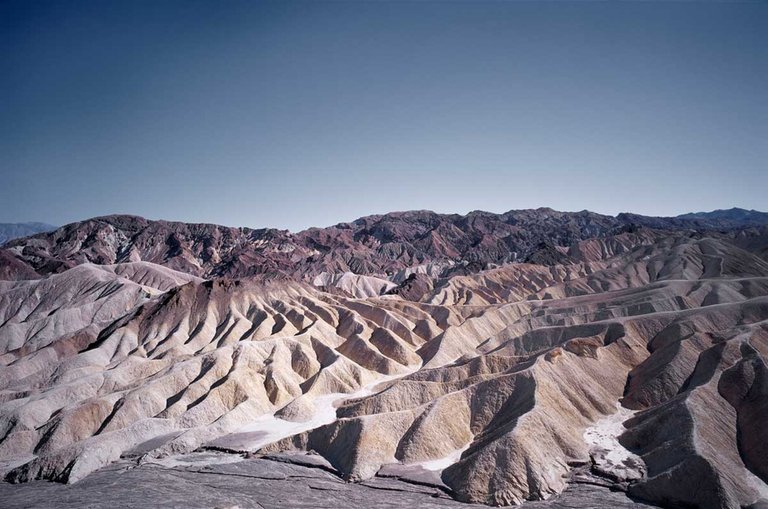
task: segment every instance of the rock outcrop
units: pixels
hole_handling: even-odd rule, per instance
[[[33,271],[42,276],[63,271],[81,263],[106,264],[146,261],[201,277],[256,277],[273,280],[290,279],[310,282],[325,273],[327,277],[339,277],[345,273],[385,278],[399,285],[412,273],[422,273],[434,278],[474,273],[506,263],[523,261],[551,266],[583,260],[584,254],[594,256],[603,239],[620,237],[621,233],[640,233],[605,243],[601,257],[628,247],[627,241],[648,235],[647,229],[714,235],[727,239],[737,238],[743,248],[764,249],[764,232],[755,237],[741,234],[744,229],[764,227],[768,222],[768,215],[756,212],[698,217],[656,218],[622,213],[615,217],[588,212],[562,212],[541,208],[533,210],[515,210],[500,214],[477,211],[464,215],[418,211],[400,212],[371,216],[325,228],[313,228],[297,233],[273,229],[234,228],[216,225],[147,220],[136,216],[117,215],[101,217],[67,225],[53,231],[11,241],[5,247],[8,251],[0,257],[22,263],[21,272]],[[595,238],[583,251],[571,252],[577,243]],[[13,274],[0,274],[5,279],[19,279]]]
[[[411,215],[366,218],[353,226],[310,231],[315,256],[341,264],[331,271],[302,272],[304,246],[286,233],[210,229],[209,225],[171,226],[120,218],[94,220],[83,232],[72,226],[11,245],[6,253],[34,270],[35,277],[0,281],[0,474],[15,484],[42,479],[74,483],[123,458],[158,463],[203,449],[253,455],[314,453],[339,477],[364,484],[395,476],[432,484],[459,501],[496,505],[533,503],[596,484],[626,493],[649,504],[730,508],[755,507],[768,501],[765,421],[768,416],[768,262],[730,234],[632,229],[608,235],[600,217],[542,212],[540,218],[510,215],[504,225],[482,213],[459,216],[419,215],[420,230],[410,230]],[[477,271],[465,270],[474,251],[471,243],[457,251],[466,232],[487,231],[481,260],[504,242],[501,231],[521,240],[512,219],[553,229],[553,243],[532,242],[540,256]],[[254,241],[271,236],[262,246],[296,266],[300,277],[208,278],[222,267],[246,266],[243,257],[231,257],[246,237]],[[392,263],[365,265],[377,257],[334,256],[335,243],[361,242]],[[436,259],[388,250],[407,236],[410,247],[424,240]],[[170,256],[165,231],[180,242]],[[500,249],[498,262],[510,255]]]

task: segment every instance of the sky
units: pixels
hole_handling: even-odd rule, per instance
[[[396,210],[427,209],[449,213],[549,207],[560,210],[661,215],[735,207],[768,210],[768,2],[536,2],[494,1],[407,2],[105,1],[0,1],[0,222],[42,221],[61,224],[112,213],[130,213],[149,218],[299,230]]]

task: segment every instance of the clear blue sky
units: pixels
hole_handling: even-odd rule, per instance
[[[543,206],[564,210],[586,209],[613,214],[623,211],[662,215],[735,206],[768,210],[768,2],[397,2],[79,1],[45,1],[0,2],[0,222],[38,220],[60,224],[107,213],[130,213],[155,218],[298,230],[393,210],[430,209],[441,212],[496,211]]]

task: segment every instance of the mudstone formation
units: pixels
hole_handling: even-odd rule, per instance
[[[256,472],[267,458],[295,468],[320,468],[338,487],[400,482],[438,490],[434,504],[451,505],[453,500],[492,505],[538,504],[572,496],[572,508],[589,490],[603,489],[606,507],[768,507],[768,221],[763,213],[736,210],[659,219],[622,213],[618,217],[537,209],[495,214],[442,215],[429,212],[394,213],[297,233],[146,220],[131,216],[104,216],[9,242],[0,249],[0,473],[9,484],[45,480],[89,486],[126,464],[126,478],[140,478],[146,465],[177,467],[196,455],[232,458],[239,466],[211,470]],[[16,487],[3,483],[0,490],[10,501]]]

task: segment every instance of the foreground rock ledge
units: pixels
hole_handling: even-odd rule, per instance
[[[222,508],[257,508],[270,509],[303,507],[344,509],[405,507],[432,508],[468,508],[485,506],[454,501],[438,487],[411,483],[395,478],[376,477],[361,483],[348,483],[324,469],[280,461],[261,459],[240,459],[236,456],[196,453],[185,456],[185,460],[160,464],[146,463],[137,466],[133,461],[121,461],[91,474],[78,483],[70,485],[41,481],[18,484],[0,483],[0,499],[5,509],[28,507],[87,508],[107,507],[111,509],[149,507]],[[560,495],[546,501],[525,503],[524,508],[646,508],[654,506],[634,501],[621,492],[612,491],[606,487],[574,482]]]

